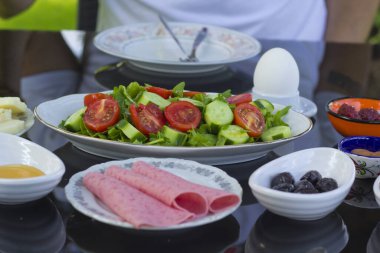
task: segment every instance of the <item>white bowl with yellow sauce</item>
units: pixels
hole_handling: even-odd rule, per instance
[[[0,204],[19,204],[35,200],[43,197],[52,191],[61,180],[65,171],[65,167],[61,159],[50,151],[37,144],[20,137],[10,134],[0,133]]]

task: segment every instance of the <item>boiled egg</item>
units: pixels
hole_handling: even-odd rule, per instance
[[[257,93],[262,96],[287,97],[295,97],[299,95],[298,86],[299,88],[299,70],[296,62],[292,55],[286,50],[282,48],[273,48],[264,53],[257,63],[254,73],[253,80],[254,84],[253,93]]]

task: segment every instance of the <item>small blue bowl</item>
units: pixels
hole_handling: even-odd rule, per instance
[[[365,149],[372,152],[380,151],[380,137],[368,136],[350,136],[352,137],[347,137],[341,140],[338,145],[338,149],[343,152],[347,154],[354,162],[356,167],[356,178],[376,178],[380,173],[380,156],[369,156],[356,154],[352,153],[352,150],[357,149]]]

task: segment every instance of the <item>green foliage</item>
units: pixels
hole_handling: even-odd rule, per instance
[[[374,45],[376,44],[380,44],[380,9],[379,9],[374,21],[372,32],[373,33],[369,36],[368,41],[369,43]]]

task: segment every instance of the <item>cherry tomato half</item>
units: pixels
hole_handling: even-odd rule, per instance
[[[184,91],[183,94],[185,97],[192,97],[198,94],[203,94],[203,92],[195,91]]]
[[[96,132],[101,132],[105,131],[109,127],[115,124],[119,121],[120,115],[120,109],[118,104],[115,100],[110,98],[101,99],[89,104],[84,114],[84,118],[83,118],[85,126],[89,129]]]
[[[150,104],[146,105],[140,104],[137,108],[135,104],[131,104],[129,108],[130,113],[133,124],[139,131],[146,135],[153,133],[157,133],[162,128],[165,123],[165,119],[162,112],[157,105],[152,103],[148,103]]]
[[[90,93],[92,94],[87,94],[84,98],[84,104],[86,107],[93,103],[94,102],[98,100],[107,98],[111,98],[111,96],[107,94],[101,93]]]
[[[153,103],[148,103],[145,107],[145,109],[149,111],[158,121],[159,119],[160,124],[163,125],[167,122],[166,121],[163,111],[159,108],[159,106]]]
[[[151,92],[156,94],[166,99],[167,99],[172,95],[172,91],[164,88],[157,87],[151,86],[149,86],[145,88],[148,92]]]
[[[172,103],[164,109],[164,113],[167,120],[170,126],[180,131],[185,132],[198,126],[201,120],[201,112],[196,106],[189,102],[185,101],[177,101]]]
[[[252,94],[248,93],[243,93],[238,95],[232,96],[226,99],[228,103],[232,104],[236,104],[247,103],[252,101]]]
[[[244,103],[236,106],[234,110],[234,120],[235,124],[247,130],[248,131],[248,135],[254,137],[259,137],[262,133],[264,131],[265,125],[265,121],[264,117],[261,112],[257,107],[252,105],[249,103]]]

